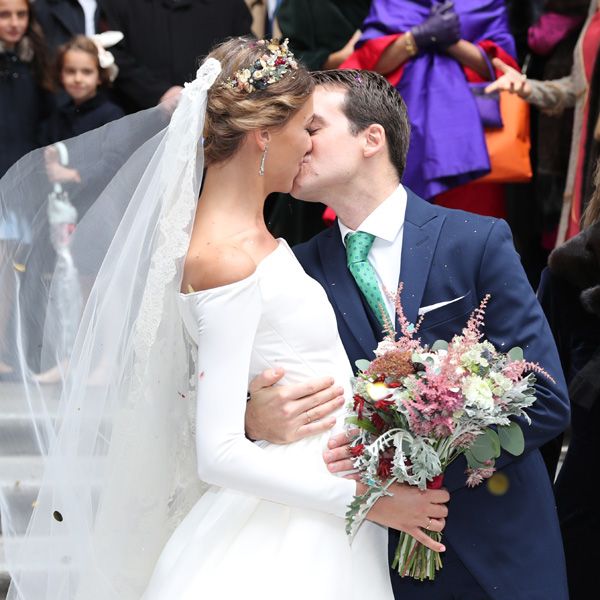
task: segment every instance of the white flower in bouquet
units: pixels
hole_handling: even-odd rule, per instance
[[[487,380],[477,375],[470,375],[465,378],[462,386],[462,392],[468,402],[483,410],[492,410],[494,407],[494,394]]]

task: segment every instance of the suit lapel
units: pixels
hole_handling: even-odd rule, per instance
[[[346,252],[336,223],[323,235],[318,238],[318,248],[320,260],[323,267],[327,293],[342,319],[346,322],[348,328],[362,349],[365,357],[371,356],[377,342],[371,326],[357,286],[346,266]]]
[[[407,319],[412,323],[416,323],[418,315],[429,274],[436,246],[445,217],[432,206],[407,189],[408,197],[403,236],[400,280],[403,284],[401,298],[402,308]]]

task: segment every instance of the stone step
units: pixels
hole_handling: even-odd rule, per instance
[[[58,404],[58,389],[54,386],[48,386],[43,388],[44,405],[42,406],[38,392],[33,388],[28,399],[21,384],[0,382],[0,456],[20,455],[34,455],[39,453],[33,423],[37,425],[40,430],[53,425],[56,419]]]
[[[13,508],[14,527],[16,531],[25,531],[33,510],[33,505],[38,495],[44,472],[44,460],[39,456],[17,457],[6,456],[0,458],[0,487]],[[104,463],[102,459],[86,460],[80,463],[82,470],[87,473],[98,474]]]
[[[35,559],[36,550],[41,552],[40,558],[29,572],[39,576],[40,578],[45,579],[48,572],[63,573],[70,568],[70,561],[60,560],[60,550],[56,548],[56,542],[48,540],[40,540],[39,545],[33,550],[34,554],[33,559]],[[5,600],[6,594],[8,590],[10,579],[8,572],[5,555],[5,544],[0,537],[0,600]],[[47,559],[42,557],[48,556],[55,558],[55,563],[48,569]],[[31,567],[31,556],[28,556],[29,569]],[[13,552],[18,546],[18,540],[17,544],[13,546]]]
[[[14,514],[16,531],[24,531],[31,516],[34,502],[38,494],[43,472],[43,462],[40,456],[17,457],[5,457],[0,457],[0,486],[7,498],[16,508]]]
[[[0,486],[3,490],[7,499],[13,508],[12,516],[15,520],[13,527],[18,531],[25,531],[29,522],[42,480],[44,468],[44,460],[39,456],[33,456],[19,457],[5,456],[0,458]],[[1,533],[2,524],[0,521],[0,600],[4,600],[7,592],[10,579],[5,558],[4,543]],[[49,542],[40,539],[38,548],[47,550],[47,544],[52,543],[52,551],[51,556],[58,552],[55,541]],[[40,559],[39,569],[41,575],[47,567]],[[68,564],[56,564],[52,568],[61,569],[68,568]],[[89,468],[97,468],[99,464],[96,460]]]

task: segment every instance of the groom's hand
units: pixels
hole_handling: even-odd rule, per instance
[[[450,495],[445,489],[437,490],[420,490],[416,487],[405,484],[394,484],[390,489],[394,496],[379,499],[369,513],[367,518],[382,525],[408,533],[426,546],[438,552],[446,551],[444,547],[427,535],[426,530],[441,532],[445,526],[445,519],[448,514],[448,510],[445,504],[449,501]],[[331,437],[323,457],[330,472],[335,473],[352,471],[353,465],[349,450],[353,437],[358,434],[358,430],[351,430]],[[357,494],[363,494],[366,490],[364,484],[357,483]],[[360,475],[355,472],[344,476],[359,481]]]
[[[427,547],[438,552],[445,552],[445,545],[435,541],[428,535],[427,531],[441,532],[445,526],[445,521],[448,511],[446,504],[451,497],[445,489],[433,490],[421,490],[415,486],[395,483],[388,489],[393,495],[380,498],[367,515],[367,519],[382,525],[407,533]],[[367,487],[363,484],[357,483],[357,494],[365,493]]]
[[[331,429],[335,423],[332,413],[344,404],[343,388],[335,385],[331,377],[314,378],[300,384],[290,385],[276,385],[284,375],[283,369],[269,369],[254,378],[249,385],[250,399],[247,403],[245,419],[246,436],[254,440],[266,440],[272,443],[285,444]]]

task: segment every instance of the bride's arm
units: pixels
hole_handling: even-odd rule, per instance
[[[255,273],[245,278],[189,297],[186,301],[193,302],[198,324],[198,382],[196,439],[198,470],[200,477],[208,483],[231,488],[285,504],[314,509],[343,516],[356,490],[355,482],[332,477],[323,466],[308,463],[306,456],[293,452],[270,452],[250,442],[245,436],[244,423],[250,359],[261,311],[259,283]]]

